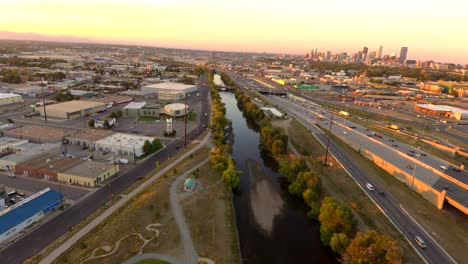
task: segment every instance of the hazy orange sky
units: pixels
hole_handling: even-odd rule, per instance
[[[386,1],[358,0],[308,0],[290,0],[286,1],[268,0],[98,0],[0,0],[0,30],[59,35],[72,35],[92,39],[126,43],[135,43],[169,47],[239,51],[252,51],[305,54],[315,47],[322,51],[329,50],[336,52],[354,52],[366,45],[373,51],[379,45],[384,45],[384,54],[398,53],[401,46],[409,46],[408,59],[432,59],[445,62],[468,63],[468,33],[466,35],[468,0],[390,0]]]

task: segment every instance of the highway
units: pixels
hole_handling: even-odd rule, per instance
[[[94,212],[111,200],[114,196],[118,195],[148,173],[155,168],[156,161],[162,163],[178,152],[184,145],[183,136],[182,139],[173,141],[167,144],[166,148],[146,160],[140,165],[116,178],[104,186],[79,201],[74,205],[64,211],[59,215],[47,222],[43,223],[0,251],[0,263],[17,264],[23,263],[26,259],[30,258],[46,247]],[[208,118],[200,114],[200,122],[197,128],[187,135],[187,144],[188,144],[202,134],[208,125]],[[202,113],[208,112],[208,87],[204,78],[202,78],[202,84],[199,85],[202,102]]]
[[[384,188],[373,183],[368,173],[357,166],[353,162],[340,147],[331,139],[330,146],[330,152],[343,166],[360,187],[365,192],[400,231],[426,263],[432,263],[436,264],[443,263],[456,263],[438,244],[432,237],[427,234],[424,229],[408,215],[399,201],[395,199],[389,194],[382,195],[381,192]],[[279,97],[269,96],[272,102],[282,108],[290,115],[306,126],[324,147],[327,141],[327,135],[314,124],[318,121],[312,120],[311,113],[307,114],[307,110],[303,109],[295,103]],[[344,136],[349,136],[348,129],[342,128],[335,124],[331,131],[335,130],[335,135],[339,136],[340,132]],[[418,247],[414,240],[414,236],[420,236],[427,244],[427,249],[422,249]],[[245,81],[238,81],[241,77],[236,75],[233,79],[241,88],[248,88],[249,83]],[[366,183],[372,183],[375,189],[373,192],[364,187]],[[326,126],[329,121],[323,121],[322,126]],[[343,131],[347,131],[348,135],[344,135]],[[355,136],[359,137],[358,133],[354,132]],[[365,139],[369,140],[366,134]],[[342,120],[337,120],[338,123]]]

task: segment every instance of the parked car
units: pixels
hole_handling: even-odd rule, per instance
[[[12,178],[16,178],[16,175],[14,173],[10,173],[9,172],[8,177]]]
[[[443,170],[448,170],[447,166],[444,165],[440,165],[442,166],[438,166]]]

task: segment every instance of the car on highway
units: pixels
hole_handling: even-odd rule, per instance
[[[409,153],[406,153],[408,156],[413,157],[415,156],[413,154],[408,152]]]
[[[357,127],[355,126],[349,126],[349,128],[354,129]]]
[[[436,128],[435,131],[440,132],[440,129]]]
[[[373,188],[372,184],[368,183],[366,183],[366,188],[371,191],[374,191],[374,186]]]
[[[415,236],[415,241],[416,243],[420,248],[425,249],[427,246],[424,240],[419,236]]]
[[[349,133],[345,131],[343,133],[344,135],[348,135]]]
[[[456,167],[452,167],[452,171],[453,170],[457,172],[460,172],[461,170],[461,169]]]
[[[372,135],[371,134],[367,134],[368,137],[372,137]]]
[[[392,144],[392,147],[396,147],[395,148],[399,146],[396,144]]]
[[[413,170],[414,168],[414,167],[410,165],[406,165],[406,168],[410,170]]]
[[[414,154],[416,152],[413,150],[409,150],[409,152]]]
[[[440,165],[442,166],[438,166],[443,170],[448,170],[447,166],[444,165]]]
[[[428,155],[424,153],[420,153],[421,156],[426,156]]]

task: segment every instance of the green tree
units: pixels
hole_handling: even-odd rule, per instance
[[[332,237],[330,241],[330,246],[333,251],[340,254],[341,256],[345,251],[349,244],[349,239],[347,235],[343,233],[335,233]]]
[[[152,152],[153,151],[153,147],[149,140],[147,140],[144,142],[143,149],[144,153],[147,153],[148,154]]]
[[[163,146],[159,138],[154,138],[152,144],[154,151],[156,151],[160,150]]]
[[[95,127],[95,120],[94,119],[90,119],[88,122],[88,126],[91,127]]]
[[[105,120],[104,123],[104,128],[109,129],[111,128],[110,124],[108,120]]]
[[[14,122],[14,120],[10,118],[7,120],[8,123],[13,124]]]
[[[320,229],[320,233],[322,242],[326,245],[330,245],[330,241],[332,237],[335,233],[343,233],[350,236],[352,230],[355,226],[355,222],[349,209],[341,204],[331,197],[327,197],[322,201],[322,205],[320,209],[319,220],[321,224]]]
[[[235,188],[239,185],[240,180],[241,172],[236,170],[234,161],[231,157],[230,159],[229,157],[226,170],[225,170],[222,175],[226,186],[229,190],[231,190]]]
[[[389,263],[396,264],[402,263],[402,250],[396,241],[373,230],[369,230],[364,233],[358,232],[347,248],[345,256],[345,263],[356,264],[366,263],[379,264]]]

